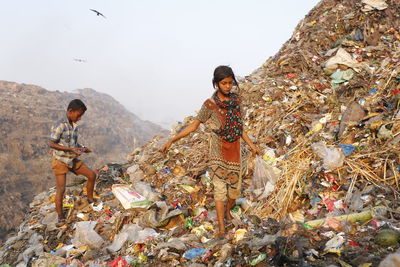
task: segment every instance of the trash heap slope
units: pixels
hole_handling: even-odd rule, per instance
[[[301,202],[304,191],[304,182],[322,170],[315,160],[320,160],[310,151],[311,145],[322,141],[331,146],[340,147],[356,151],[339,164],[330,166],[333,174],[341,185],[348,179],[353,178],[355,184],[358,180],[366,180],[370,183],[397,191],[399,124],[398,106],[400,70],[399,63],[400,50],[399,46],[400,36],[398,31],[399,13],[399,3],[394,1],[379,5],[377,1],[371,1],[377,8],[360,2],[352,1],[321,1],[296,28],[292,37],[282,48],[276,56],[267,60],[264,65],[247,78],[243,86],[243,98],[247,103],[247,119],[251,133],[263,144],[275,149],[276,156],[283,159],[279,164],[283,173],[278,181],[278,187],[267,203],[266,214],[273,214],[278,217],[297,209],[296,204]],[[329,156],[324,158],[325,170],[329,169],[325,160],[329,163]],[[279,188],[290,189],[289,193]],[[352,196],[349,190],[347,197]]]
[[[136,146],[145,144],[156,134],[167,134],[168,132],[157,125],[147,121],[142,120],[125,108],[109,95],[101,93],[89,88],[68,92],[50,91],[38,86],[4,81],[0,81],[0,130],[1,134],[0,143],[0,193],[2,197],[0,202],[3,212],[0,216],[0,240],[4,240],[8,232],[16,229],[15,226],[20,224],[29,208],[29,204],[35,195],[54,185],[54,177],[50,167],[49,148],[50,129],[53,123],[65,116],[66,108],[71,100],[77,98],[82,99],[89,109],[80,122],[80,134],[79,141],[94,151],[90,156],[84,159],[89,166],[104,164],[111,161],[124,160],[125,156]]]
[[[209,129],[203,125],[196,132],[174,144],[166,154],[159,153],[159,148],[167,140],[157,138],[132,152],[126,163],[108,164],[100,168],[96,188],[99,202],[94,205],[86,203],[83,181],[78,179],[68,187],[64,206],[68,216],[68,225],[57,226],[54,210],[54,190],[39,195],[31,205],[31,212],[15,237],[9,238],[0,251],[0,263],[39,266],[46,263],[66,264],[66,266],[150,266],[392,266],[399,254],[394,252],[383,261],[386,256],[399,248],[399,166],[398,142],[400,138],[399,107],[400,5],[399,1],[364,0],[360,1],[322,1],[299,23],[292,36],[275,56],[268,59],[263,65],[241,81],[239,93],[244,103],[245,128],[250,136],[264,152],[263,156],[255,159],[250,156],[248,148],[243,145],[243,198],[239,199],[231,213],[234,218],[227,226],[228,233],[225,239],[212,239],[217,225],[211,184],[207,163]],[[194,117],[187,117],[182,124],[172,130],[173,135],[192,121]]]

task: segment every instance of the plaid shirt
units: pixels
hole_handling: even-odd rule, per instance
[[[60,145],[67,147],[76,148],[81,146],[78,142],[78,125],[75,123],[71,126],[67,117],[64,117],[58,121],[51,127],[51,131],[50,140]],[[58,160],[65,163],[72,168],[73,160],[78,157],[75,153],[71,152],[64,151],[53,149],[53,157]]]

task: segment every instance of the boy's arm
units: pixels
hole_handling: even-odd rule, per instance
[[[50,148],[52,148],[58,150],[69,152],[71,152],[75,153],[79,155],[81,154],[80,149],[81,148],[75,148],[67,147],[60,145],[56,143],[54,142],[56,141],[50,140]]]

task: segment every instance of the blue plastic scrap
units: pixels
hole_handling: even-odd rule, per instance
[[[193,248],[188,250],[183,254],[183,258],[184,256],[185,258],[190,260],[199,256],[203,254],[205,250],[204,248]]]
[[[354,152],[355,148],[353,145],[341,144],[340,145],[341,147],[344,153],[344,154],[346,157],[351,155]]]
[[[378,90],[376,88],[372,88],[369,92],[370,95],[372,95],[376,94]]]

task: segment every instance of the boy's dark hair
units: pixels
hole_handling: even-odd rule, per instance
[[[72,100],[69,104],[67,108],[67,110],[71,110],[70,109],[74,111],[79,110],[83,110],[85,112],[87,109],[86,105],[79,99],[76,99]]]
[[[218,66],[214,71],[214,76],[212,82],[214,89],[217,85],[218,88],[218,82],[219,82],[224,79],[230,77],[232,77],[234,81],[236,86],[238,86],[238,83],[236,79],[232,69],[228,66],[220,65],[222,66]]]

